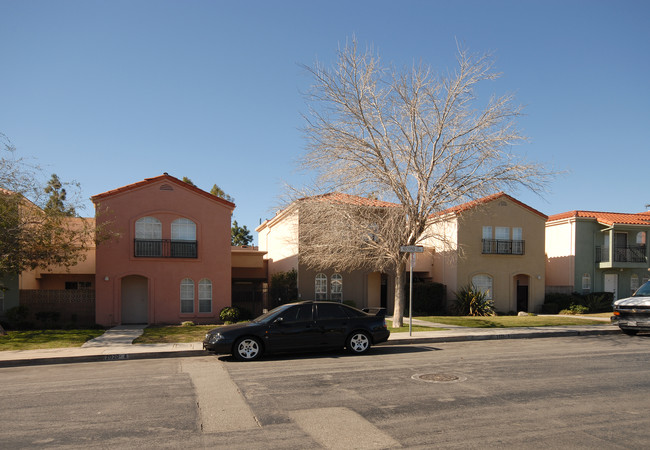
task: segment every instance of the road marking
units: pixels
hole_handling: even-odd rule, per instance
[[[340,407],[299,410],[289,412],[290,418],[304,431],[325,448],[332,449],[380,449],[401,447],[401,445],[390,436],[377,428],[357,413],[349,409]]]
[[[183,362],[182,371],[189,374],[195,387],[200,415],[202,432],[220,432],[241,431],[259,428],[259,424],[249,406],[223,366],[222,362],[213,357],[206,358],[194,358]]]

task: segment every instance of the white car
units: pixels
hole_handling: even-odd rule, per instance
[[[614,311],[611,320],[613,324],[618,325],[623,332],[629,335],[635,335],[640,331],[650,331],[650,282],[646,282],[630,297],[614,301],[613,306]]]

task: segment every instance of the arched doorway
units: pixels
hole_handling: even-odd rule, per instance
[[[517,312],[522,312],[520,311],[528,312],[529,308],[529,289],[530,277],[526,275],[518,275],[513,279],[515,280],[516,298]]]
[[[148,279],[142,276],[132,275],[123,278],[121,284],[121,324],[148,324]]]

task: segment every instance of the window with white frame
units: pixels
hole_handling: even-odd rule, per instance
[[[330,289],[331,300],[335,301],[342,302],[343,298],[342,293],[342,276],[339,274],[334,274],[331,276]]]
[[[585,291],[590,291],[591,289],[591,277],[589,273],[584,273],[582,277],[582,290]]]
[[[194,222],[188,219],[184,218],[180,218],[173,221],[171,225],[171,236],[172,240],[196,241],[196,226]]]
[[[142,217],[136,221],[135,228],[135,239],[153,240],[162,239],[162,226],[161,222],[157,219],[153,217]]]
[[[488,254],[494,253],[493,244],[492,226],[482,226],[482,242],[483,248],[482,252]]]
[[[492,290],[493,280],[491,276],[484,274],[479,275],[475,275],[472,279],[472,284],[477,290],[486,294],[486,299],[491,300],[493,299]]]
[[[315,300],[327,300],[327,276],[322,273],[318,273],[315,278]]]
[[[194,313],[194,284],[193,280],[189,278],[186,278],[181,281],[180,288],[180,301],[181,313]]]
[[[632,293],[634,293],[639,287],[639,278],[637,274],[632,274],[630,280],[630,288]]]
[[[512,253],[518,255],[524,255],[523,236],[523,232],[521,227],[512,227],[512,241],[513,239],[512,248]]]
[[[207,279],[202,279],[199,283],[198,289],[199,299],[199,313],[212,313],[212,285],[211,280]]]

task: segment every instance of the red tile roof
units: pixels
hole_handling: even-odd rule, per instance
[[[494,194],[475,200],[458,205],[431,216],[433,218],[450,214],[460,214],[465,211],[501,198],[506,198],[515,203],[547,220],[548,216],[503,192],[499,192]]]
[[[147,178],[141,181],[108,191],[91,197],[91,200],[95,203],[99,200],[118,194],[125,192],[163,180],[171,182],[197,193],[212,200],[220,202],[229,207],[234,209],[235,204],[224,199],[213,195],[207,192],[180,180],[166,173],[162,175],[151,178]]]
[[[579,211],[577,210],[553,215],[548,218],[548,221],[552,221],[571,218],[590,218],[607,225],[621,224],[628,225],[650,225],[650,212],[636,213],[637,214],[623,213],[602,212],[594,211]]]
[[[305,198],[300,200],[311,199],[316,199],[324,201],[362,206],[381,207],[397,207],[401,205],[370,198],[335,192],[332,193],[329,193]]]

